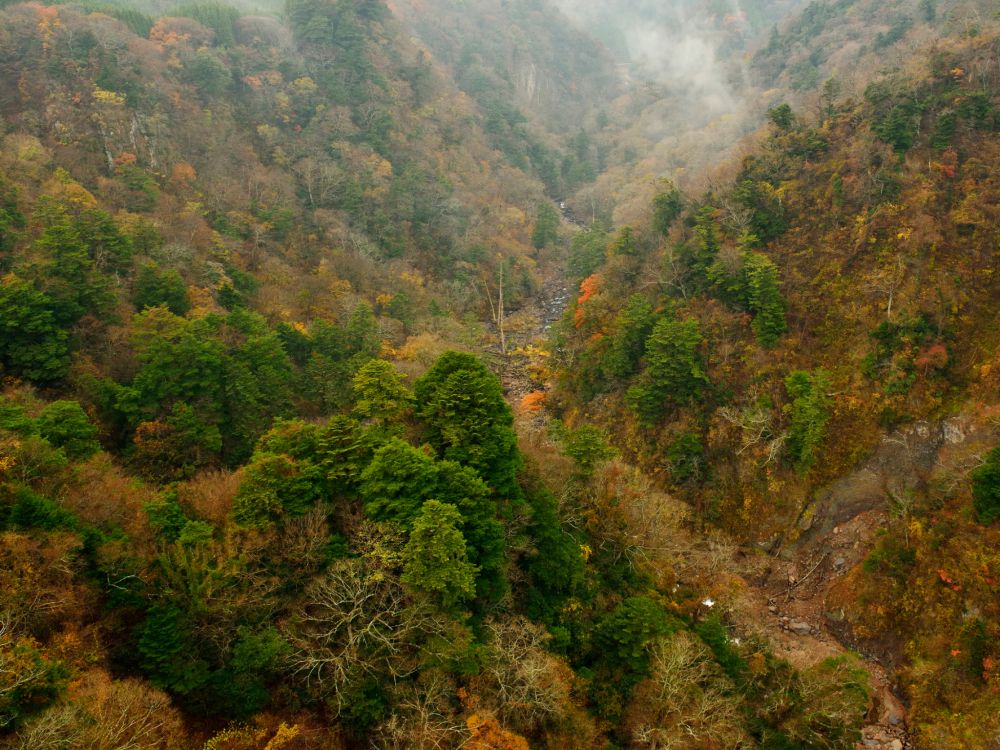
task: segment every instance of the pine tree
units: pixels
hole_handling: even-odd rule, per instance
[[[362,474],[359,490],[366,513],[375,520],[392,520],[408,526],[417,515],[425,500],[432,496],[437,482],[437,470],[432,459],[423,452],[400,439],[394,438],[376,451],[371,462]]]
[[[652,305],[645,296],[636,294],[630,297],[625,306],[617,316],[614,324],[610,347],[602,363],[609,377],[620,379],[627,378],[636,372],[645,351],[645,345],[655,323],[655,314]]]
[[[683,210],[683,200],[680,192],[673,184],[669,184],[666,189],[657,194],[653,201],[653,227],[660,236],[666,236],[674,222],[679,218]]]
[[[636,386],[629,389],[626,396],[627,402],[645,424],[652,425],[665,415],[668,406],[678,407],[686,405],[698,399],[708,380],[704,372],[699,351],[703,341],[697,321],[691,319],[680,321],[664,318],[657,323],[646,343],[646,366]]]
[[[749,252],[744,256],[743,269],[744,290],[748,310],[755,316],[752,324],[754,332],[759,342],[766,347],[772,347],[787,329],[785,314],[785,301],[780,291],[777,268],[767,256],[757,252]]]
[[[358,400],[354,408],[354,414],[363,419],[371,420],[383,428],[399,423],[405,414],[412,406],[413,396],[403,383],[403,378],[390,363],[383,360],[373,359],[362,366],[353,378],[353,387]]]
[[[466,542],[458,528],[462,520],[461,515],[456,507],[434,500],[428,500],[414,521],[412,532],[403,553],[404,564],[401,579],[409,588],[431,594],[445,610],[452,610],[471,600],[475,594],[475,581],[478,570],[467,558]]]
[[[510,499],[519,497],[520,493],[516,478],[521,459],[513,426],[513,415],[503,395],[499,380],[475,357],[466,353],[447,352],[435,364],[415,385],[416,415],[424,424],[428,441],[438,453],[439,458],[456,461],[475,469],[498,496]]]
[[[973,506],[975,510],[978,521],[987,526],[1000,518],[1000,447],[996,447],[988,454],[983,465],[973,472],[972,479]]]
[[[7,372],[41,383],[50,383],[65,377],[69,364],[68,334],[55,318],[52,301],[48,296],[37,290],[28,282],[11,274],[0,278],[0,365]]]
[[[547,202],[538,203],[535,226],[532,235],[532,243],[536,249],[541,249],[550,244],[555,243],[558,239],[559,217],[554,208]]]
[[[819,449],[826,435],[826,426],[829,419],[830,401],[828,394],[830,387],[830,376],[824,369],[817,369],[811,372],[797,371],[792,373],[786,378],[785,382],[790,402],[785,408],[790,420],[786,449],[800,471],[808,471],[818,458]]]

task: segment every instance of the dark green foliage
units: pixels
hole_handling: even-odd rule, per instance
[[[344,705],[340,713],[340,717],[350,735],[356,738],[365,738],[370,730],[385,720],[391,713],[390,698],[380,681],[373,677],[350,680],[341,699]]]
[[[282,522],[285,518],[303,515],[321,498],[322,486],[322,477],[318,468],[307,461],[300,461],[284,454],[261,453],[256,455],[246,468],[233,507],[233,518],[241,525],[253,528],[265,528],[273,524]]]
[[[372,359],[361,367],[353,378],[353,385],[357,400],[354,410],[355,415],[363,420],[371,420],[383,429],[400,428],[404,415],[412,408],[413,396],[403,383],[403,378],[390,363],[383,360]]]
[[[180,695],[188,694],[204,686],[210,678],[210,667],[193,647],[194,639],[189,618],[176,606],[169,604],[156,604],[150,610],[139,632],[137,647],[144,669],[154,684]]]
[[[643,596],[627,598],[611,613],[604,617],[597,625],[594,632],[595,660],[610,670],[618,690],[626,693],[643,677],[647,675],[649,666],[648,644],[655,639],[675,631],[677,626],[662,605],[650,598]]]
[[[0,252],[7,252],[13,248],[19,232],[26,224],[26,219],[19,209],[17,202],[17,190],[8,184],[0,177]],[[4,267],[0,265],[0,272]]]
[[[710,205],[705,205],[698,209],[694,217],[694,231],[695,239],[693,247],[689,249],[689,265],[696,278],[703,284],[709,279],[709,271],[716,261],[720,247],[714,215],[716,210]]]
[[[777,267],[767,256],[756,252],[749,252],[744,258],[742,271],[745,282],[745,293],[748,310],[754,315],[752,326],[758,340],[764,347],[772,347],[786,330],[785,301],[780,291]]]
[[[409,587],[429,594],[446,611],[454,610],[473,598],[476,588],[475,580],[478,569],[468,560],[465,540],[458,528],[463,518],[456,507],[430,499],[423,506],[413,522],[413,527],[403,553],[403,572],[400,580]]]
[[[24,435],[28,435],[34,433],[36,429],[34,420],[27,416],[24,407],[3,397],[0,397],[0,429]]]
[[[958,116],[956,112],[952,111],[947,111],[941,113],[938,117],[931,139],[931,144],[936,150],[941,151],[945,150],[952,144],[958,123]]]
[[[864,95],[866,99],[875,109],[872,130],[880,139],[891,145],[898,154],[903,154],[913,145],[920,123],[920,119],[925,110],[926,102],[920,100],[914,92],[898,92],[893,89],[894,83],[889,80],[871,83],[866,89]]]
[[[473,355],[449,351],[440,357],[431,369],[415,383],[416,415],[425,427],[427,440],[441,458],[472,467],[499,497],[512,501],[521,495],[515,476],[521,464],[511,410],[503,396],[499,380]]]
[[[68,336],[58,318],[51,298],[34,288],[32,284],[13,275],[7,275],[0,279],[0,363],[4,371],[40,383],[49,383],[62,379],[66,374],[69,364]]]
[[[888,394],[904,394],[908,392],[918,377],[916,361],[920,352],[939,339],[940,333],[932,320],[921,313],[913,318],[902,322],[884,321],[870,334],[875,343],[874,350],[862,360],[861,371],[872,380],[882,383],[884,391]]]
[[[348,352],[358,367],[370,359],[377,357],[381,350],[381,337],[378,324],[375,318],[372,308],[366,303],[361,302],[357,305],[353,311],[346,329],[346,344]]]
[[[214,337],[213,321],[202,319],[189,323],[176,319],[160,334],[154,336],[140,348],[139,359],[142,366],[132,384],[142,406],[151,412],[171,409],[176,402],[186,403],[213,421],[220,420],[225,391],[225,350],[223,344]],[[157,310],[153,308],[137,317],[152,316]]]
[[[225,63],[213,52],[207,49],[200,49],[187,59],[184,64],[184,78],[194,86],[204,98],[224,96],[232,85],[232,74],[229,66]]]
[[[400,291],[393,295],[385,310],[388,316],[402,322],[407,330],[411,329],[415,323],[416,315],[414,302],[406,292]]]
[[[817,369],[811,372],[795,371],[786,378],[785,383],[790,403],[784,408],[789,417],[789,427],[786,448],[789,456],[800,471],[808,471],[819,457],[819,451],[826,434],[826,426],[830,416],[831,401],[828,393],[831,386],[829,373],[822,369]]]
[[[574,235],[570,247],[568,261],[568,268],[575,278],[580,279],[588,277],[600,268],[605,261],[609,235],[605,228],[598,223],[589,228]]]
[[[544,202],[538,205],[535,224],[532,235],[532,243],[536,249],[541,249],[558,241],[558,232],[560,221],[558,214],[550,203]]]
[[[581,480],[585,480],[592,476],[597,465],[612,458],[616,455],[616,451],[609,445],[603,432],[597,428],[590,425],[585,425],[577,429],[565,431],[561,437],[564,453],[574,460],[575,476]]]
[[[653,227],[659,235],[666,236],[674,222],[679,218],[683,210],[683,199],[679,190],[671,184],[655,196],[653,202]]]
[[[51,300],[50,307],[58,323],[63,326],[72,326],[88,312],[100,318],[106,315],[114,305],[114,298],[109,289],[108,280],[99,273],[99,263],[110,262],[115,254],[104,257],[104,237],[107,227],[104,221],[89,222],[87,213],[78,217],[61,204],[49,203],[38,211],[44,223],[44,229],[33,245],[40,260],[30,268],[30,274],[37,279],[40,287]]]
[[[17,529],[42,529],[51,531],[58,529],[76,529],[79,524],[73,513],[63,508],[55,502],[27,487],[18,487],[13,490],[11,498],[12,503],[8,519],[9,525]]]
[[[571,596],[575,595],[584,582],[585,562],[578,540],[563,528],[558,513],[558,501],[548,490],[534,489],[526,492],[526,501],[531,511],[531,521],[528,531],[534,550],[522,564],[531,579],[532,587],[528,594],[527,604],[529,615],[550,622],[554,620],[563,602]]]
[[[144,508],[150,526],[160,539],[168,543],[172,543],[178,540],[183,530],[189,521],[176,498],[176,494],[171,493],[160,499],[147,503]]]
[[[86,459],[101,448],[96,438],[98,431],[77,401],[53,401],[46,406],[38,416],[36,424],[39,434],[54,446],[62,448],[70,459]]]
[[[988,525],[1000,518],[1000,446],[992,450],[986,457],[984,463],[972,473],[972,484],[973,504],[976,514],[977,520],[984,525]]]
[[[450,461],[442,461],[437,464],[437,482],[433,497],[443,503],[455,506],[461,514],[460,530],[466,541],[469,561],[480,568],[476,582],[476,598],[488,601],[497,601],[507,590],[504,526],[497,519],[497,505],[493,502],[489,488],[472,469]]]
[[[200,3],[187,3],[171,10],[171,16],[187,17],[192,19],[214,31],[216,44],[227,47],[235,45],[235,25],[240,16],[239,11],[233,7],[219,2],[202,2]]]
[[[131,212],[149,212],[154,208],[159,194],[159,188],[154,177],[136,164],[129,164],[118,168],[118,181],[126,188],[125,205]]]
[[[408,526],[418,514],[425,501],[433,495],[437,479],[437,470],[432,459],[423,452],[400,439],[394,438],[376,451],[371,462],[361,475],[361,484],[359,490],[367,514],[375,520],[393,520]]]
[[[602,364],[609,377],[620,380],[629,377],[638,370],[646,345],[646,341],[652,331],[656,318],[652,305],[644,295],[632,295],[617,316],[614,323],[610,346],[603,360]]]
[[[920,0],[919,7],[924,20],[928,23],[933,23],[937,17],[936,0]]]
[[[903,539],[887,535],[881,539],[877,548],[872,551],[864,561],[864,570],[869,573],[880,573],[893,579],[900,584],[905,584],[916,561],[916,550],[906,544]]]
[[[645,424],[652,425],[664,416],[669,409],[684,406],[700,398],[702,390],[708,383],[702,364],[700,351],[703,341],[697,321],[691,319],[680,321],[665,318],[658,321],[646,343],[646,366],[637,384],[627,391],[626,400],[629,406]]]
[[[694,631],[712,651],[717,661],[727,675],[735,681],[739,682],[744,678],[748,665],[732,644],[727,630],[718,615],[713,614],[706,619],[694,625]]]
[[[270,699],[268,684],[278,673],[281,662],[291,651],[290,646],[272,626],[259,631],[242,630],[226,666],[212,675],[211,693],[222,704],[213,708],[217,712],[237,718],[249,717],[265,708]]]
[[[187,295],[187,288],[183,279],[175,269],[161,271],[154,265],[150,264],[142,267],[137,275],[133,297],[133,302],[139,310],[164,304],[174,315],[183,316],[190,310],[191,305]]]
[[[627,226],[621,229],[618,234],[609,247],[609,252],[611,256],[618,256],[631,257],[637,255],[639,251],[638,242],[633,229]]]
[[[796,118],[791,108],[786,102],[776,107],[768,110],[767,115],[769,120],[778,128],[783,131],[789,131],[796,125]]]
[[[697,434],[686,432],[677,436],[671,443],[666,452],[671,478],[675,483],[698,482],[704,478],[706,472],[705,449]]]
[[[743,170],[733,190],[733,197],[741,204],[751,211],[750,236],[761,243],[767,243],[781,236],[788,229],[788,221],[783,203],[777,191],[778,186],[774,178],[768,174],[768,167],[755,159],[749,158],[745,161]]]
[[[874,42],[874,49],[882,49],[890,46],[901,40],[906,34],[912,26],[912,19],[904,15],[900,15],[894,19],[888,31],[884,32],[878,34]]]

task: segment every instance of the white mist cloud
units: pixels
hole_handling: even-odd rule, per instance
[[[737,1],[713,3],[714,13],[707,8],[708,3],[689,0],[632,1],[626,0],[554,0],[559,8],[568,16],[603,40],[620,55],[627,55],[629,64],[636,75],[655,81],[686,102],[701,108],[700,114],[711,116],[741,109],[742,62],[723,55],[723,46],[737,32],[744,16]]]

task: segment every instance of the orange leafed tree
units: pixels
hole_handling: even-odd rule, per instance
[[[596,294],[600,291],[600,284],[601,278],[599,274],[593,274],[582,281],[580,285],[580,294],[577,300],[577,306],[574,315],[574,323],[577,328],[582,326],[584,319],[584,305]]]
[[[467,725],[472,735],[470,741],[465,747],[469,750],[531,750],[526,739],[503,728],[495,718],[473,714],[467,720]]]

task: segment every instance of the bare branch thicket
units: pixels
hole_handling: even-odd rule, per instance
[[[743,718],[739,698],[734,695],[728,682],[715,665],[707,647],[689,632],[681,632],[671,637],[657,641],[651,650],[651,678],[638,689],[633,711],[631,747],[646,750],[675,750],[711,747],[741,748],[750,746],[750,741],[741,726]]]
[[[180,732],[181,722],[167,695],[133,679],[113,681],[103,673],[91,673],[80,683],[77,704],[64,703],[53,707],[19,731],[13,750],[62,750],[67,747],[91,750],[158,750],[166,746]]]
[[[487,620],[485,627],[489,637],[488,659],[483,671],[484,697],[489,696],[495,704],[496,713],[507,723],[522,731],[532,731],[544,724],[564,716],[570,701],[568,682],[563,678],[558,661],[545,649],[551,637],[543,628],[522,617]]]
[[[287,627],[287,634],[296,651],[290,658],[290,669],[313,691],[339,699],[347,684],[360,674],[387,675],[394,681],[413,675],[418,667],[419,645],[428,633],[437,632],[442,625],[429,606],[419,601],[412,601],[395,575],[364,560],[352,559],[337,562],[307,589],[306,600]]]
[[[469,738],[468,728],[455,708],[456,687],[451,679],[442,671],[434,670],[422,674],[420,680],[415,684],[403,686],[396,697],[392,716],[376,730],[372,745],[379,750],[455,750],[463,746]]]

